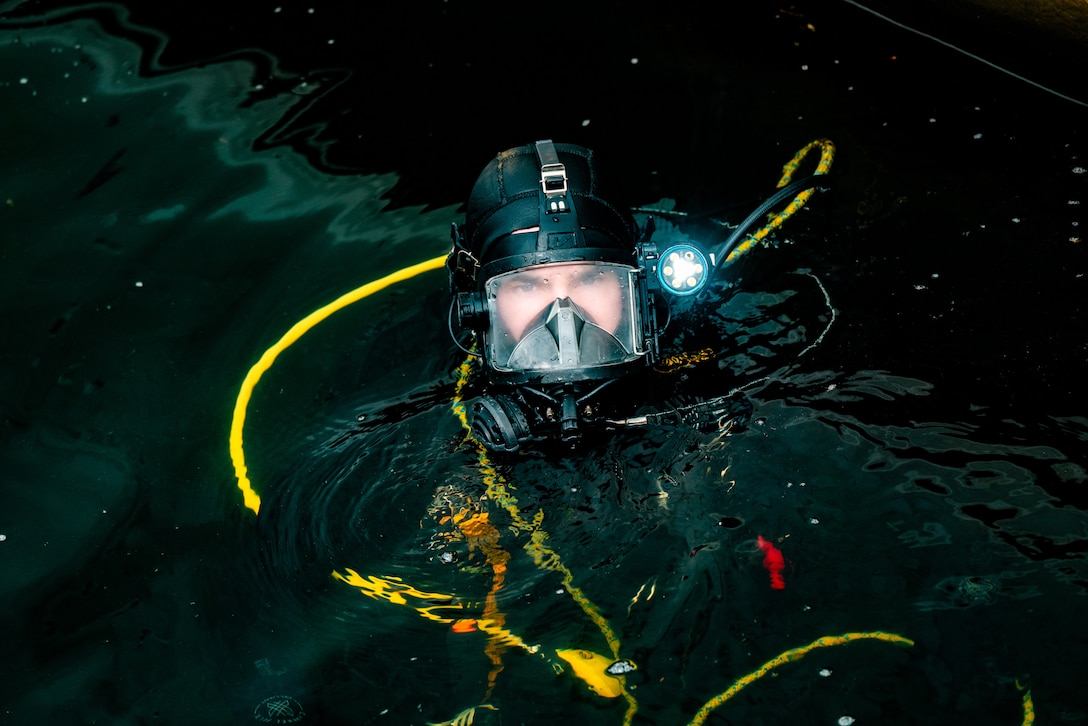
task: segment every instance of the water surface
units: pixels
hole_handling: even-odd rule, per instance
[[[1078,617],[1087,585],[1085,496],[1088,407],[1078,375],[1084,364],[1085,109],[848,6],[736,10],[722,27],[689,15],[587,17],[591,48],[563,35],[557,74],[584,79],[545,115],[524,113],[548,96],[487,45],[500,19],[452,2],[379,13],[287,6],[211,15],[179,10],[11,3],[0,17],[0,157],[4,162],[0,286],[3,303],[0,587],[5,599],[0,714],[3,723],[439,723],[483,702],[476,723],[688,724],[704,703],[779,654],[827,635],[880,631],[911,639],[910,647],[874,639],[819,649],[748,686],[711,715],[708,723],[1021,723],[1027,686],[1041,722],[1086,723],[1077,665],[1087,632]],[[713,360],[664,379],[689,395],[716,395],[740,387],[753,408],[750,424],[728,436],[659,429],[618,433],[565,458],[543,453],[483,463],[450,407],[462,355],[448,339],[444,272],[427,272],[335,312],[282,353],[254,390],[245,421],[245,456],[261,513],[245,508],[226,443],[245,372],[300,318],[357,286],[447,251],[449,226],[477,171],[498,149],[546,136],[595,146],[613,159],[637,205],[671,206],[735,223],[770,192],[784,162],[814,137],[837,142],[836,184],[738,268],[703,311],[678,317],[670,350],[713,348]],[[597,696],[555,652],[572,648],[615,657],[638,664],[625,681],[631,700]],[[784,589],[773,588],[758,537],[782,551]],[[332,574],[375,579],[406,602],[373,597]],[[679,219],[680,232],[710,236],[722,229]],[[497,638],[463,621],[485,619],[507,634]]]

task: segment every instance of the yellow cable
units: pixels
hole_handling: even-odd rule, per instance
[[[463,399],[464,389],[473,370],[473,359],[470,355],[460,367],[451,408],[465,429],[467,438],[474,444],[477,450],[481,476],[486,485],[489,498],[507,511],[516,530],[531,533],[525,549],[539,568],[552,571],[561,575],[564,587],[590,620],[597,626],[606,642],[614,659],[619,659],[620,641],[599,608],[574,583],[574,575],[562,561],[558,553],[547,544],[548,534],[542,527],[544,510],[538,510],[530,523],[523,518],[517,499],[508,490],[504,480],[491,461],[484,446],[472,433]],[[624,689],[623,694],[629,705],[624,723],[629,725],[637,707],[632,695]]]
[[[229,449],[239,487],[242,493],[244,505],[253,511],[255,515],[259,513],[260,499],[248,478],[243,447],[243,431],[248,403],[257,384],[264,373],[270,369],[278,356],[316,325],[343,308],[389,286],[428,271],[437,269],[445,264],[446,256],[444,255],[404,268],[349,292],[311,313],[291,327],[276,343],[264,352],[258,361],[248,372],[242,384],[236,400],[229,439]]]
[[[1023,715],[1022,726],[1032,726],[1035,721],[1035,713],[1033,700],[1030,689],[1020,684],[1017,680],[1015,684],[1017,689],[1023,691],[1022,702]]]
[[[874,639],[901,645],[914,646],[914,641],[898,635],[881,631],[873,632],[852,632],[837,636],[824,636],[805,646],[788,650],[765,663],[755,671],[737,680],[726,690],[706,703],[696,714],[688,726],[701,726],[712,711],[727,701],[748,685],[766,675],[779,666],[799,660],[809,652],[818,648],[838,646],[862,639]]]
[[[243,380],[235,405],[229,441],[230,453],[245,506],[258,515],[261,500],[247,476],[242,436],[249,400],[262,375],[270,369],[279,355],[311,329],[334,313],[389,286],[443,266],[447,258],[443,255],[397,271],[353,290],[311,313],[291,327],[275,344],[265,351]],[[463,402],[463,389],[473,368],[470,357],[460,367],[452,408],[478,450],[481,471],[489,496],[508,512],[517,530],[532,532],[526,550],[538,566],[561,574],[564,586],[590,619],[598,626],[614,658],[619,658],[620,642],[605,617],[573,582],[573,574],[547,544],[548,534],[542,529],[543,511],[538,511],[530,523],[522,517],[517,502],[487,456],[485,448],[472,435]],[[411,606],[422,617],[442,623],[454,623],[456,618],[447,617],[463,610],[465,605],[449,595],[419,591],[395,577],[364,576],[347,568],[346,575],[333,571],[333,577],[357,588],[368,597],[408,606],[408,597],[435,604]],[[688,726],[701,726],[713,710],[726,702],[744,688],[784,664],[798,660],[814,649],[843,645],[860,639],[875,639],[902,645],[914,645],[913,641],[896,634],[876,631],[822,637],[805,646],[789,650],[772,659],[753,672],[739,679],[725,691],[707,702],[696,714]],[[489,551],[487,559],[492,561],[497,581],[489,594],[492,607],[485,607],[485,617],[475,619],[476,626],[491,637],[493,646],[502,643],[540,655],[540,646],[528,644],[504,627],[504,617],[493,605],[493,600],[504,579],[506,558]],[[816,140],[803,149],[784,167],[779,187],[785,186],[807,153],[816,146],[821,146],[822,154],[816,173],[826,173],[833,159],[834,145],[828,140]],[[799,209],[811,195],[812,189],[800,193],[782,213],[730,255],[730,260],[755,244]],[[1023,689],[1023,726],[1034,724],[1034,706],[1030,690]],[[638,705],[634,698],[624,687],[623,694],[627,702],[624,725],[631,724]],[[491,652],[493,665],[501,670],[500,654]]]
[[[726,265],[731,263],[754,247],[768,235],[804,206],[813,194],[813,189],[809,188],[798,193],[782,212],[771,216],[767,224],[732,250],[725,260]],[[835,150],[834,143],[827,139],[818,139],[811,142],[797,152],[793,158],[783,166],[782,175],[775,188],[783,188],[790,182],[794,173],[811,150],[817,147],[821,148],[821,156],[814,174],[819,175],[827,174],[833,162]]]
[[[471,620],[476,629],[488,634],[494,641],[520,648],[532,654],[539,654],[549,662],[553,662],[548,656],[542,653],[539,645],[531,645],[506,628],[502,622],[489,617],[464,618],[465,612],[469,605],[457,600],[453,595],[421,591],[406,583],[397,576],[364,576],[349,567],[342,573],[333,570],[332,577],[358,589],[361,593],[371,598],[409,607],[422,617],[439,623],[451,625],[460,620]],[[411,605],[409,598],[420,603]],[[473,604],[474,609],[480,605]]]

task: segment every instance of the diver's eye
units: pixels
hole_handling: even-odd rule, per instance
[[[514,293],[523,294],[530,294],[547,285],[549,281],[545,278],[540,278],[529,275],[518,275],[508,280],[504,283],[504,287]]]
[[[594,285],[604,280],[604,270],[592,270],[581,274],[576,281],[578,285]]]

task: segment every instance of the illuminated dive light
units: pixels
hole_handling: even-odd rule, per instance
[[[658,263],[658,278],[663,288],[673,294],[682,296],[695,294],[703,288],[708,279],[709,266],[705,253],[690,244],[677,244],[664,251]]]

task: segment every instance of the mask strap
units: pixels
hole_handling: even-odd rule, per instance
[[[551,250],[584,247],[585,243],[569,194],[565,166],[560,161],[554,143],[550,140],[542,140],[535,143],[535,149],[541,167],[539,225],[537,245],[537,252],[546,252]]]

